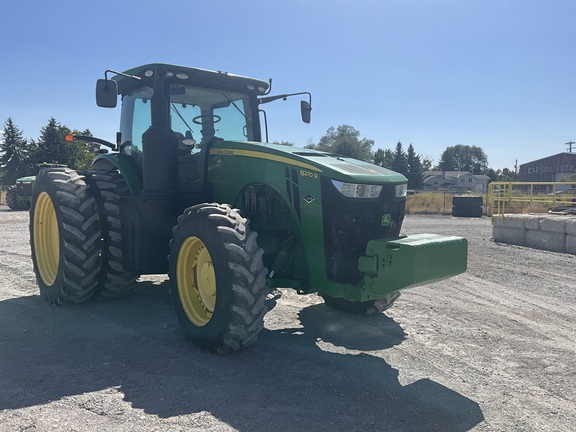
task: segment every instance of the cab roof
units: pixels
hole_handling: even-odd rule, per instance
[[[265,94],[269,87],[269,83],[265,81],[233,74],[222,71],[215,71],[197,68],[174,65],[162,63],[152,63],[131,68],[125,71],[121,74],[115,75],[112,79],[118,82],[119,94],[124,94],[134,88],[144,85],[152,86],[152,82],[155,76],[159,74],[176,83],[186,84],[201,87],[213,88],[250,94],[261,95]],[[140,79],[133,78],[138,76]]]

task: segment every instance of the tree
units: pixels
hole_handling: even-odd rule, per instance
[[[455,146],[447,147],[443,153],[436,169],[446,171],[468,171],[474,174],[482,174],[486,172],[488,168],[488,162],[487,157],[483,150],[479,147],[459,144]]]
[[[290,147],[294,146],[294,143],[286,141],[275,141],[271,143],[274,144],[287,146],[291,146]]]
[[[65,164],[74,169],[83,169],[89,167],[97,152],[99,145],[92,143],[87,143],[83,141],[75,141],[69,142],[65,140],[66,135],[73,133],[91,136],[90,130],[86,130],[82,132],[76,130],[72,131],[67,127],[56,122],[55,118],[50,118],[48,125],[42,128],[40,137],[37,144],[37,150],[34,157],[36,163],[48,162]]]
[[[433,161],[431,157],[427,156],[425,157],[420,155],[421,161],[421,168],[423,173],[425,173],[431,171],[433,165]]]
[[[378,149],[374,154],[373,163],[377,165],[385,168],[392,169],[394,157],[394,153],[389,149],[384,150]]]
[[[375,141],[364,138],[360,139],[360,132],[351,126],[347,125],[341,125],[336,128],[330,127],[324,136],[320,140],[318,145],[311,144],[305,147],[350,157],[370,162],[372,159],[372,153],[371,149]]]
[[[499,178],[501,174],[501,172],[498,168],[498,170],[495,170],[491,168],[490,168],[486,170],[485,175],[487,175],[491,180],[492,181],[499,181]]]
[[[65,132],[60,124],[52,117],[49,120],[48,124],[41,129],[41,133],[37,145],[37,149],[34,156],[35,163],[41,163],[45,162],[52,163],[58,163],[67,164],[69,159],[68,150],[63,132]]]
[[[424,173],[430,169],[432,164],[430,159],[417,155],[411,143],[406,154],[403,150],[402,142],[398,142],[394,152],[389,149],[384,150],[378,149],[374,154],[374,163],[378,165],[400,173],[406,176],[408,180],[408,187],[414,189],[421,188],[423,184]]]
[[[21,130],[16,127],[11,118],[7,118],[4,128],[3,140],[0,144],[0,174],[3,184],[14,184],[17,178],[21,177],[29,173],[30,165],[30,148],[28,143],[22,136]]]
[[[408,168],[407,179],[408,177],[408,187],[412,189],[417,189],[421,188],[423,184],[424,174],[422,169],[422,165],[420,156],[415,153],[414,149],[412,144],[410,144],[407,153],[406,157]]]
[[[80,140],[76,140],[71,142],[67,142],[69,156],[67,164],[71,167],[79,170],[89,168],[93,161],[99,149],[99,145],[95,143]],[[75,135],[93,136],[92,134],[88,129],[81,131],[74,130],[70,132],[69,129],[65,128],[67,130],[63,130],[64,136],[71,133]]]
[[[512,170],[507,168],[503,168],[501,172],[501,174],[499,178],[499,181],[509,181],[513,182],[518,180],[518,175],[515,170]]]
[[[443,171],[456,171],[460,170],[458,163],[455,158],[453,151],[446,149],[442,154],[437,166],[436,165],[436,169]]]
[[[501,170],[499,169],[495,170],[491,168],[486,170],[485,175],[489,176],[492,181],[508,182],[517,181],[517,173],[513,170],[506,168]]]
[[[392,166],[392,170],[401,174],[406,175],[408,174],[408,164],[406,155],[403,150],[402,143],[398,142],[395,149],[393,162]]]

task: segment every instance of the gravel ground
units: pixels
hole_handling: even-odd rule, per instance
[[[315,295],[300,296],[286,289],[266,317],[266,327],[256,344],[242,351],[223,356],[211,354],[190,344],[182,336],[169,302],[166,277],[145,277],[132,297],[113,301],[96,301],[76,307],[52,307],[39,296],[32,269],[28,241],[28,214],[0,208],[0,431],[466,431],[572,431],[576,422],[576,256],[540,251],[492,242],[490,220],[427,216],[408,216],[403,233],[431,232],[466,236],[469,241],[469,268],[467,273],[446,281],[405,291],[394,307],[380,316],[358,317],[332,311]]]

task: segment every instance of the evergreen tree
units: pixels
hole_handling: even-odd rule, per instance
[[[30,169],[30,155],[28,142],[23,138],[21,130],[16,127],[11,118],[8,118],[4,126],[4,131],[3,140],[0,145],[0,175],[2,183],[9,185],[14,184],[17,178],[27,175]]]
[[[392,170],[396,172],[400,173],[407,176],[409,170],[408,165],[407,158],[402,146],[402,142],[397,142],[396,149],[394,153],[394,157],[392,166]]]
[[[83,141],[75,141],[69,142],[64,138],[71,133],[91,136],[90,130],[86,130],[82,132],[76,130],[72,131],[67,127],[56,122],[55,118],[51,118],[46,126],[41,129],[41,134],[37,146],[37,150],[34,158],[36,163],[42,163],[44,162],[64,164],[74,169],[84,169],[90,166],[97,152],[99,145],[92,143],[87,143]]]
[[[407,159],[408,171],[407,177],[408,179],[408,187],[412,189],[418,189],[422,187],[423,183],[424,174],[422,169],[422,165],[420,156],[415,153],[414,149],[411,143],[408,148],[406,159]]]
[[[41,129],[41,133],[37,145],[37,149],[34,156],[36,163],[58,163],[67,164],[69,157],[68,147],[65,138],[65,134],[66,130],[52,117],[49,121],[48,124]]]

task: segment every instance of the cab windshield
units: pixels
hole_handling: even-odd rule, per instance
[[[250,109],[249,99],[247,95],[226,91],[182,85],[172,85],[170,95],[171,127],[173,131],[189,138],[190,134],[195,141],[204,142],[214,137],[230,140],[242,141],[247,140],[254,140]]]
[[[214,137],[226,140],[242,141],[255,140],[249,97],[244,94],[214,89],[196,87],[187,85],[173,84],[170,88],[170,127],[179,137],[193,140],[199,144],[208,141]],[[124,151],[129,154],[142,152],[142,135],[151,126],[151,100],[153,93],[153,89],[149,87],[143,87],[123,97],[123,106],[121,126]]]

